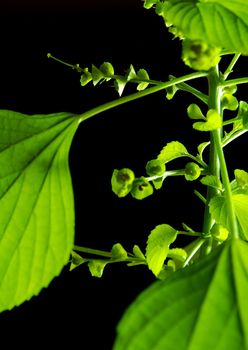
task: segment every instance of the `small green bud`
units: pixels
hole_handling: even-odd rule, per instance
[[[190,162],[186,164],[185,171],[185,177],[187,181],[192,181],[197,179],[201,174],[201,170],[199,166],[195,163],[194,162]]]
[[[232,111],[236,110],[239,106],[239,104],[237,98],[232,95],[233,94],[225,93],[222,97],[222,108],[225,109],[232,110]]]
[[[200,70],[207,71],[214,66],[219,63],[220,59],[221,48],[212,46],[205,42],[201,40],[193,40],[185,39],[183,41],[182,54],[182,58],[185,64],[189,66],[195,70]]]
[[[227,240],[229,234],[229,230],[228,232],[227,228],[220,224],[214,224],[212,228],[211,227],[211,232],[210,232],[213,237],[217,240],[221,242]]]
[[[145,198],[149,196],[153,193],[153,187],[145,177],[141,177],[134,180],[131,192],[131,195],[135,198],[140,200]]]
[[[134,173],[131,169],[127,168],[124,168],[119,170],[115,169],[112,175],[111,180],[112,191],[119,197],[124,197],[131,191],[132,187],[135,177]]]
[[[146,171],[149,176],[158,176],[163,175],[166,169],[165,164],[163,163],[158,159],[154,159],[149,161],[148,161],[146,165]]]

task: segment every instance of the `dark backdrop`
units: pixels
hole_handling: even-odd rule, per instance
[[[1,37],[0,74],[0,109],[10,109],[29,114],[68,111],[78,113],[118,97],[111,85],[81,87],[79,74],[45,57],[48,52],[71,63],[79,63],[83,68],[92,63],[99,65],[104,61],[111,61],[120,75],[132,64],[137,69],[146,67],[152,79],[166,80],[169,74],[185,74],[191,72],[180,61],[180,44],[178,40],[171,41],[162,20],[151,11],[144,10],[140,0],[120,1],[42,1],[16,1],[1,2],[0,30]],[[131,198],[117,199],[111,191],[110,180],[113,168],[130,167],[139,175],[143,175],[146,161],[155,157],[162,147],[169,141],[178,140],[185,143],[190,151],[196,152],[192,137],[199,143],[201,139],[197,132],[192,131],[190,123],[185,116],[185,110],[189,101],[186,93],[181,93],[175,101],[166,101],[165,92],[157,94],[101,114],[80,126],[73,142],[70,154],[70,164],[75,192],[76,224],[76,244],[94,248],[110,250],[113,243],[120,242],[130,251],[134,243],[144,248],[147,236],[156,224],[167,223],[179,228],[182,221],[199,229],[202,223],[198,216],[202,214],[203,208],[192,194],[193,186],[179,179],[169,179],[161,191],[141,202]],[[92,278],[85,265],[70,273],[67,268],[37,297],[10,312],[6,312],[0,315],[1,342],[7,341],[10,349],[17,340],[19,346],[29,348],[38,345],[57,348],[66,344],[84,349],[110,349],[115,335],[115,326],[128,304],[147,286],[154,281],[152,274],[144,267],[129,268],[123,265],[112,265],[107,267],[102,279]],[[231,166],[240,167],[240,157],[230,157]],[[128,87],[126,93],[134,91],[132,87]],[[206,86],[202,83],[201,88],[206,91]]]

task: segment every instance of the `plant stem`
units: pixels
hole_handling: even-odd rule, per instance
[[[208,109],[214,109],[220,114],[221,112],[220,101],[221,95],[220,97],[219,78],[219,74],[218,65],[209,71],[208,81],[209,83],[209,102]],[[215,176],[220,177],[220,166],[218,157],[214,142],[213,131],[210,134],[210,144],[209,167],[209,173]],[[208,187],[207,193],[205,210],[204,214],[203,231],[205,234],[209,233],[212,226],[214,222],[210,215],[209,208],[209,203],[212,197],[217,194],[217,189],[210,187]],[[217,130],[216,133],[221,133],[221,130]]]
[[[157,92],[165,89],[176,84],[178,84],[187,81],[199,78],[204,77],[208,74],[204,72],[197,72],[195,73],[189,74],[169,81],[153,87],[145,89],[145,90],[134,93],[106,103],[85,112],[78,116],[79,120],[79,122],[81,122],[90,118],[96,115],[108,110],[126,103],[146,96]]]
[[[111,258],[112,257],[112,253],[110,252],[103,251],[101,250],[93,249],[85,247],[81,247],[81,246],[74,245],[74,250],[89,254],[96,255],[100,256],[105,257]]]
[[[226,81],[225,81],[221,83],[221,87],[226,87],[236,85],[247,83],[248,83],[248,77],[242,77],[244,78],[239,78]]]
[[[238,54],[235,54],[229,65],[223,75],[224,80],[226,80],[230,73],[232,73],[234,65],[235,65],[239,58],[241,54],[240,53],[236,53]]]

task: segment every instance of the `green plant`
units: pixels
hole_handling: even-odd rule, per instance
[[[247,77],[228,79],[240,55],[248,53],[248,7],[246,0],[232,1],[148,0],[143,3],[146,8],[155,7],[157,14],[161,15],[170,31],[181,39],[183,44],[182,57],[184,62],[197,71],[177,78],[170,76],[168,82],[152,81],[144,69],[137,70],[131,65],[125,75],[116,75],[113,65],[105,61],[100,67],[82,68],[78,65],[68,65],[79,72],[82,86],[92,82],[96,85],[105,81],[113,81],[117,92],[122,95],[127,84],[137,84],[137,92],[97,107],[80,115],[66,113],[30,116],[10,111],[0,111],[1,122],[0,131],[0,206],[2,217],[0,232],[0,253],[1,257],[0,278],[0,311],[10,309],[35,295],[53,279],[70,260],[72,269],[86,262],[93,276],[100,277],[108,263],[126,262],[130,266],[144,264],[161,280],[146,290],[127,311],[119,325],[114,349],[174,349],[176,339],[178,349],[248,349],[247,308],[246,296],[248,287],[247,244],[248,172],[239,169],[235,170],[233,180],[229,180],[224,154],[225,146],[247,131],[248,104],[235,98],[236,87],[248,81]],[[146,253],[135,244],[131,253],[127,252],[120,243],[114,244],[110,252],[74,246],[74,217],[72,188],[67,160],[70,143],[79,124],[92,116],[130,101],[166,89],[168,99],[172,99],[177,91],[186,91],[199,99],[199,106],[192,102],[186,112],[195,130],[210,136],[210,140],[199,144],[195,155],[190,153],[180,141],[170,141],[154,159],[148,161],[145,175],[137,177],[131,169],[114,170],[111,181],[113,192],[120,197],[131,195],[140,201],[162,187],[168,176],[181,176],[189,181],[200,181],[207,190],[206,197],[196,189],[195,193],[205,205],[203,226],[200,232],[183,224],[182,229],[174,228],[167,224],[161,224],[154,228],[148,237]],[[207,78],[209,90],[207,95],[186,82]],[[183,247],[175,245],[181,234],[192,238],[189,244]],[[187,160],[183,168],[174,169],[172,161],[182,157]],[[228,59],[229,55],[233,55],[228,66],[222,71],[223,60]],[[209,149],[209,159],[205,156],[204,149]]]

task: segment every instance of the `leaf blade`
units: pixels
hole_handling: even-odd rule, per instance
[[[75,116],[67,113],[62,113],[47,115],[28,116],[9,111],[0,111],[1,122],[0,127],[0,208],[1,214],[0,237],[0,254],[2,258],[0,270],[0,310],[9,309],[38,294],[42,287],[47,286],[54,277],[59,274],[62,268],[68,261],[73,244],[74,230],[74,205],[71,181],[68,163],[68,153],[72,138],[76,130],[78,123]]]

